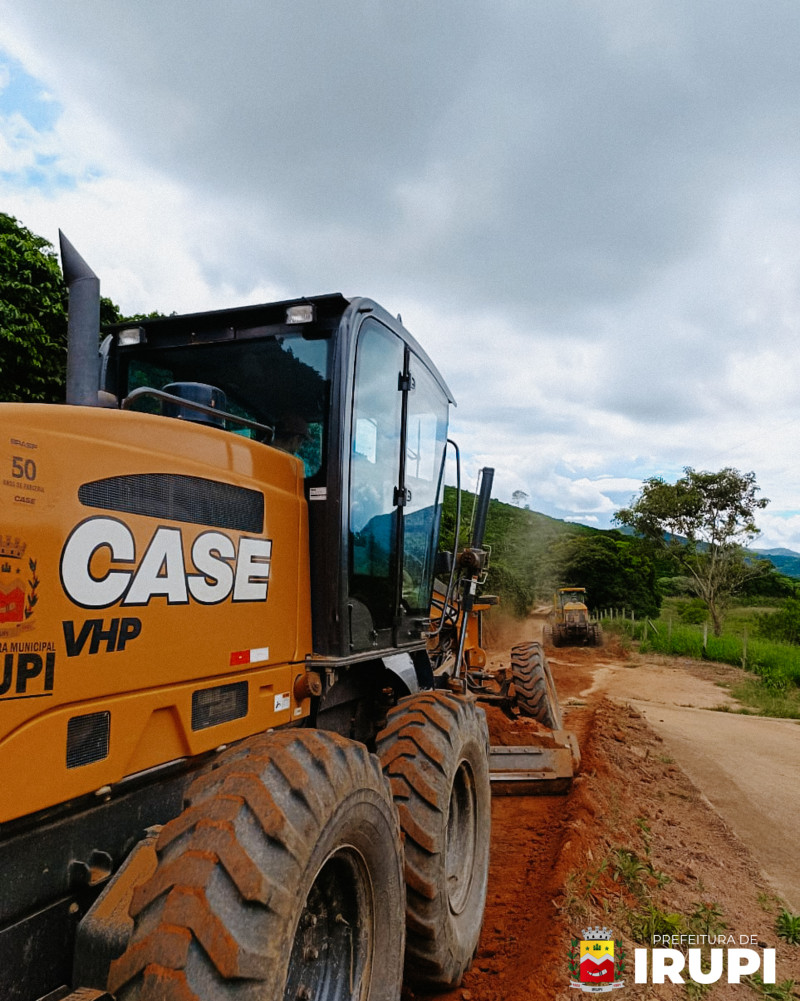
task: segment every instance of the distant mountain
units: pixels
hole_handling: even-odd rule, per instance
[[[770,561],[779,572],[789,577],[800,579],[800,553],[784,548],[773,548],[775,549],[753,550],[757,555]]]
[[[779,573],[792,578],[800,579],[800,553],[789,548],[774,548],[749,550],[756,555],[771,562]],[[634,535],[634,531],[627,526],[623,526],[617,530],[626,535]]]

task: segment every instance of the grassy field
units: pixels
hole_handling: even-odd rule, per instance
[[[772,610],[763,606],[734,606],[727,614],[722,635],[717,637],[701,622],[686,622],[687,618],[698,618],[697,606],[686,599],[666,598],[660,616],[657,620],[636,621],[619,617],[603,619],[603,629],[623,633],[638,643],[641,652],[656,652],[671,656],[710,660],[742,667],[747,673],[743,681],[731,689],[731,694],[746,707],[739,711],[782,718],[800,719],[800,645],[771,641],[756,637],[757,617]]]

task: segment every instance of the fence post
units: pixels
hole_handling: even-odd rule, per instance
[[[747,639],[748,637],[747,630],[745,627],[743,638],[742,666],[745,671],[747,668]]]
[[[703,649],[705,653],[707,650],[708,628],[708,624],[706,620],[703,625]]]

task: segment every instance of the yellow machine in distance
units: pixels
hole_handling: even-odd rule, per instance
[[[581,587],[562,587],[554,594],[552,607],[548,615],[546,630],[546,637],[556,647],[570,644],[599,646],[602,642],[602,631],[599,623],[591,618],[586,601],[586,589]]]

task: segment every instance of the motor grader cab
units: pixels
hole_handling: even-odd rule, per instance
[[[0,994],[5,1001],[162,1001],[237,997],[375,1001],[398,996],[403,978],[427,991],[458,985],[478,943],[486,892],[490,816],[488,736],[483,713],[465,691],[466,637],[452,657],[446,629],[468,621],[481,568],[457,559],[445,599],[451,624],[436,631],[431,608],[451,392],[433,364],[404,326],[371,300],[330,295],[221,311],[144,320],[109,330],[97,361],[99,282],[68,241],[62,240],[62,261],[71,292],[67,406],[2,404],[3,522],[0,528],[0,886]]]
[[[586,590],[581,587],[565,587],[558,589],[553,598],[553,606],[548,617],[548,628],[551,640],[554,646],[574,644],[599,646],[603,640],[600,624],[591,618],[586,601]]]

